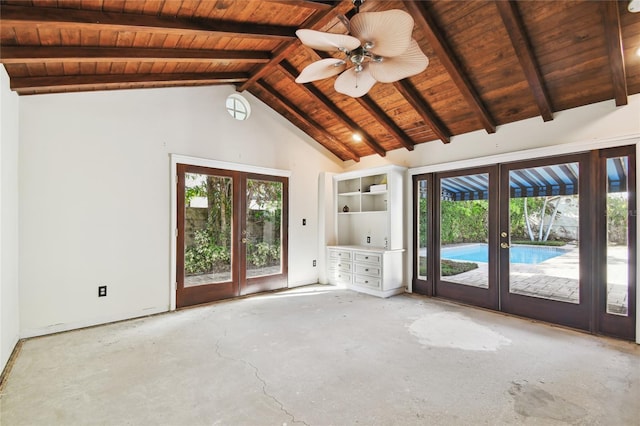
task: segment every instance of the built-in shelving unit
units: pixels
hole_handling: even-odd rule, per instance
[[[371,294],[386,297],[404,291],[403,273],[404,233],[403,194],[404,168],[396,166],[387,166],[379,168],[345,173],[334,176],[335,238],[337,245],[328,247],[328,275],[330,283],[346,285],[351,288]]]

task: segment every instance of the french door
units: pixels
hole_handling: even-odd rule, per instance
[[[414,176],[414,271],[413,288],[415,292],[442,297],[518,315],[632,340],[635,335],[636,248],[635,199],[635,147],[625,147],[567,156],[534,160],[463,170]]]
[[[181,307],[287,287],[287,268],[288,178],[271,176],[182,164],[178,164],[177,195],[177,282],[176,307]]]

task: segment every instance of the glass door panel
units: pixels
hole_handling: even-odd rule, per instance
[[[249,174],[243,182],[243,206],[241,238],[241,249],[240,293],[244,295],[264,291],[279,289],[287,287],[287,277],[288,269],[287,265],[288,215],[287,207],[288,203],[288,179],[283,177]]]
[[[440,182],[440,280],[486,289],[489,285],[488,263],[489,259],[489,202],[488,173],[442,178]]]
[[[582,222],[589,223],[589,209],[591,193],[583,189],[590,173],[582,173],[589,167],[588,154],[550,160],[546,159],[503,165],[501,191],[504,201],[501,205],[500,239],[501,301],[502,310],[524,316],[588,330],[590,326],[591,293],[585,290],[590,287],[592,278],[589,269],[592,263],[585,260],[596,245],[591,234],[585,249],[582,239],[588,229]]]
[[[428,265],[427,258],[429,249],[428,245],[429,239],[429,228],[428,224],[429,200],[428,181],[425,179],[416,180],[417,200],[417,225],[416,252],[417,268],[416,275],[419,280],[426,281],[428,276]]]
[[[243,239],[246,249],[246,274],[247,278],[278,274],[282,273],[282,183],[252,179],[247,179],[246,204],[247,208],[246,221],[243,233]]]
[[[484,307],[495,309],[499,308],[497,277],[497,259],[496,232],[498,212],[497,194],[494,181],[497,174],[497,168],[493,166],[458,172],[449,172],[436,175],[436,216],[435,220],[437,232],[435,249],[437,257],[434,261],[435,269],[435,294]]]
[[[606,278],[606,313],[623,316],[628,316],[629,270],[629,247],[628,240],[629,218],[628,181],[628,157],[623,157],[607,158],[606,163],[607,180],[606,205],[607,218],[606,225]]]
[[[509,293],[576,304],[580,303],[580,279],[579,232],[580,226],[579,167],[577,162],[512,170],[509,171],[509,236]]]
[[[604,195],[598,199],[603,205],[598,207],[605,213],[598,216],[604,219],[598,226],[603,235],[600,242],[603,261],[596,265],[602,268],[602,273],[595,273],[598,278],[596,284],[600,301],[598,305],[599,316],[598,331],[606,334],[631,340],[635,338],[636,323],[635,319],[636,303],[636,220],[635,208],[636,202],[635,146],[607,149],[600,152],[600,169],[598,186]]]
[[[231,269],[232,261],[232,227],[233,207],[232,203],[233,187],[233,181],[231,177],[217,176],[195,173],[185,173],[185,213],[184,230],[185,234],[184,249],[184,286],[188,287],[206,284],[228,282],[232,279]]]

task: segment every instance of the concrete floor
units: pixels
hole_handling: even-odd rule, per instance
[[[0,395],[0,424],[7,425],[452,425],[507,424],[550,425],[568,424],[637,425],[640,420],[640,347],[635,344],[603,338],[411,294],[382,299],[333,287],[311,286],[283,292],[230,301],[152,317],[28,340],[24,344]]]

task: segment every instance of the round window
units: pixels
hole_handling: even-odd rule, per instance
[[[250,106],[247,100],[242,96],[238,94],[231,94],[226,100],[226,108],[230,115],[234,118],[238,120],[244,120],[248,119],[251,112]]]

